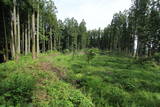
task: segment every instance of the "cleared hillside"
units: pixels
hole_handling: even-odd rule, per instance
[[[0,65],[0,105],[10,107],[8,106],[29,107],[95,107],[135,107],[139,106],[148,107],[156,107],[160,106],[160,67],[155,62],[147,61],[142,64],[140,60],[136,60],[130,57],[117,56],[113,55],[97,55],[88,63],[86,55],[84,53],[72,54],[63,54],[56,52],[50,52],[52,53],[41,54],[37,59],[33,60],[30,55],[22,57],[17,61],[10,61],[6,63]]]

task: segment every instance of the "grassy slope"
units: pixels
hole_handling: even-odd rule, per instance
[[[4,64],[0,64],[0,106],[5,107],[10,107],[14,106],[19,107],[68,107],[75,107],[73,106],[82,107],[92,107],[93,105],[90,99],[83,94],[82,94],[80,90],[76,89],[68,83],[67,83],[63,81],[59,78],[62,74],[58,72],[64,71],[63,70],[63,68],[59,68],[55,67],[51,61],[53,61],[53,57],[54,57],[59,54],[58,53],[54,54],[50,53],[48,54],[44,54],[35,60],[32,60],[30,56],[26,56],[17,61],[10,61]]]
[[[54,54],[50,53],[48,54],[43,54],[37,59],[33,61],[30,56],[23,57],[18,62],[11,61],[0,65],[0,101],[0,105],[8,104],[9,105],[18,104],[24,107],[24,102],[30,105],[30,106],[45,107],[49,106],[54,107],[91,107],[95,105],[97,107],[120,107],[135,107],[139,106],[150,107],[160,107],[160,67],[153,63],[149,62],[142,65],[137,63],[134,59],[125,57],[109,56],[97,56],[88,64],[84,55],[78,55],[72,58],[72,55]]]
[[[67,68],[71,72],[68,72],[68,76],[64,80],[70,83],[76,87],[81,89],[83,93],[85,93],[91,96],[96,107],[106,107],[110,106],[119,107],[119,106],[124,107],[158,107],[160,106],[160,67],[155,64],[156,63],[151,62],[147,62],[144,64],[140,64],[134,59],[125,57],[109,56],[97,56],[92,60],[90,64],[89,64],[84,60],[86,59],[84,55],[79,55],[74,58],[70,55],[63,55],[55,57],[54,63],[55,61],[58,67],[59,66],[63,66]]]

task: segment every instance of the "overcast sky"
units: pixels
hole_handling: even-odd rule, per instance
[[[55,4],[58,10],[57,17],[58,15],[58,19],[64,20],[64,19],[68,17],[68,18],[72,18],[73,17],[79,21],[77,22],[81,22],[82,18],[83,19],[87,22],[86,23],[88,29],[93,29],[101,27],[102,29],[108,25],[111,21],[114,13],[125,10],[125,9],[129,9],[129,8],[131,5],[131,0],[54,0],[55,2]]]

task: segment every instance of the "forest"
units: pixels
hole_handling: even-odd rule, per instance
[[[160,107],[160,0],[132,0],[132,5],[128,10],[120,11],[114,14],[111,23],[107,25],[104,29],[99,28],[99,29],[88,30],[84,18],[80,23],[74,18],[67,18],[63,21],[57,18],[57,14],[58,10],[53,0],[0,0],[0,107]]]

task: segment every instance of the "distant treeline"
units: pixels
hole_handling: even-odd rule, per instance
[[[91,46],[97,47],[101,49],[105,49],[118,52],[122,52],[130,55],[137,56],[151,56],[155,53],[160,52],[160,0],[132,0],[132,5],[130,9],[123,12],[121,12],[114,14],[111,24],[107,26],[104,30],[95,30],[89,31],[89,35],[90,45]]]
[[[45,52],[49,50],[55,50],[62,51],[67,49],[71,51],[80,50],[86,48],[90,48],[94,47],[96,48],[124,53],[135,56],[150,56],[157,52],[160,52],[160,0],[133,0],[131,8],[128,10],[114,14],[111,24],[110,24],[103,30],[100,29],[87,31],[86,24],[83,19],[79,24],[76,19],[72,18],[66,18],[64,21],[58,20],[56,16],[57,10],[53,0],[1,0],[0,4],[0,56],[4,58],[2,60],[6,61],[10,59],[18,59],[20,55],[26,55],[32,53],[33,58],[36,58],[40,52]]]

